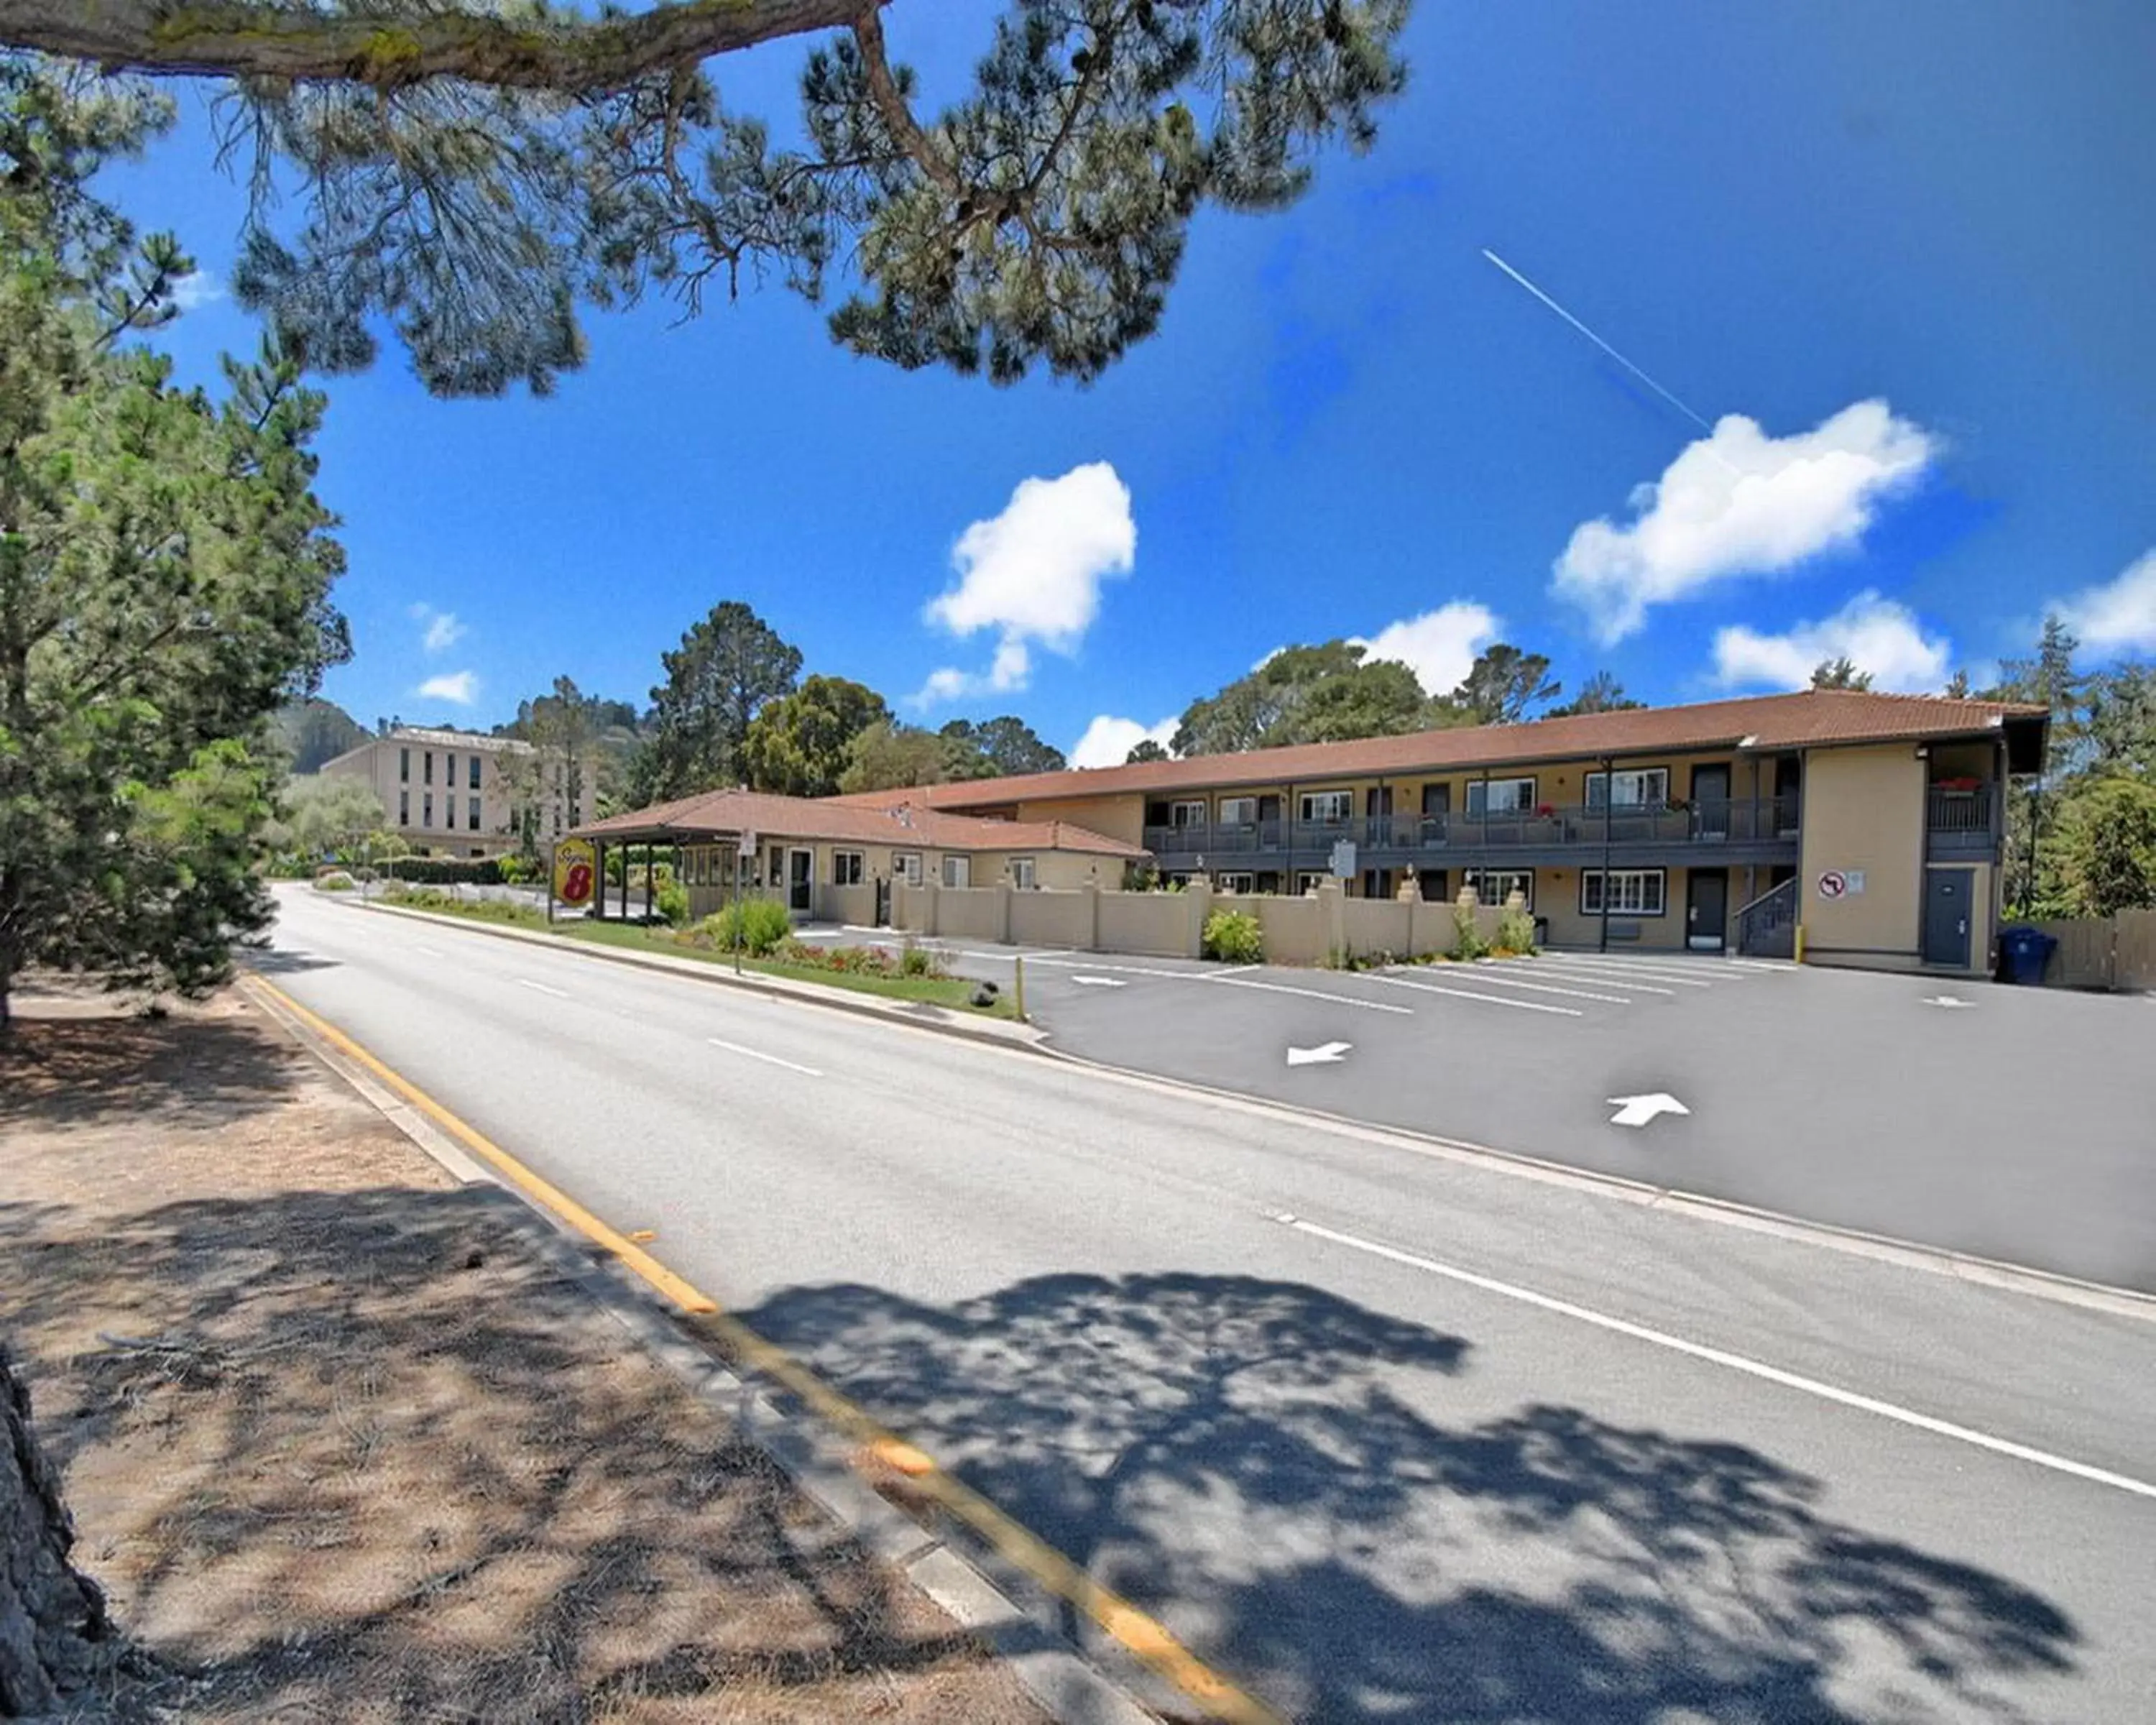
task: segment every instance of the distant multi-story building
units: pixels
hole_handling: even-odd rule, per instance
[[[385,826],[410,845],[416,854],[477,859],[495,856],[519,848],[521,826],[531,819],[535,839],[543,846],[563,833],[574,819],[559,783],[542,783],[531,745],[515,739],[444,729],[398,726],[324,763],[321,772],[358,778],[371,785],[383,809]]]

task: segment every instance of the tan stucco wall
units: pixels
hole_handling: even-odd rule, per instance
[[[1102,894],[1099,914],[1099,946],[1102,951],[1161,956],[1181,956],[1196,951],[1192,925],[1196,909],[1194,896],[1178,893],[1112,893]]]
[[[1892,745],[1810,751],[1806,759],[1799,913],[1808,954],[1833,963],[1873,962],[1913,966],[1920,962],[1927,764],[1907,742]],[[1821,897],[1818,885],[1824,871],[1859,870],[1866,876],[1863,894],[1830,900]]]
[[[1009,940],[1017,944],[1061,947],[1083,950],[1091,947],[1096,940],[1094,906],[1097,895],[1087,891],[1043,891],[1013,892],[1009,907]]]
[[[1142,844],[1142,831],[1145,798],[1133,793],[1089,798],[1071,798],[1026,801],[1019,804],[1018,819],[1028,822],[1063,821],[1134,845]]]
[[[439,857],[497,856],[510,848],[511,807],[500,773],[501,749],[484,747],[451,747],[406,741],[393,736],[373,739],[323,767],[323,773],[357,778],[371,786],[382,810],[385,828],[395,831],[409,844]],[[480,826],[476,832],[469,827],[469,760],[475,755],[481,760]],[[409,792],[410,823],[398,824],[399,792]],[[399,750],[411,750],[410,781],[399,780]],[[431,792],[435,800],[434,825],[423,824],[426,797]],[[453,792],[446,783],[449,756],[455,757],[456,782]],[[434,755],[434,783],[425,783],[425,756]],[[456,824],[446,824],[453,809]]]

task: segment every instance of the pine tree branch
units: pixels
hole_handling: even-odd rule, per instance
[[[678,0],[629,17],[545,22],[517,20],[483,10],[413,11],[408,18],[347,15],[260,0],[0,0],[0,44],[151,74],[354,81],[387,90],[439,76],[495,87],[574,95],[623,88],[645,76],[787,37],[855,24],[888,0]]]

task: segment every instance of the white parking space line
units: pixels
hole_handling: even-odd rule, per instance
[[[1590,961],[1573,958],[1566,955],[1548,953],[1537,962],[1548,962],[1567,971],[1597,977],[1605,982],[1623,982],[1630,974],[1651,978],[1655,982],[1678,986],[1704,988],[1714,986],[1713,981],[1679,974],[1676,971],[1640,967],[1636,969],[1627,961],[1596,959]]]
[[[558,999],[567,999],[572,998],[568,991],[525,978],[516,978],[516,981],[519,985],[539,993]]]
[[[824,1075],[819,1070],[778,1056],[716,1038],[706,1038],[708,1044],[727,1052],[783,1068],[804,1076],[820,1078]]]
[[[1525,991],[1608,1004],[1627,1005],[1633,1004],[1629,996],[1598,993],[1530,981],[1502,973],[1500,966],[1477,964],[1469,973],[1476,983],[1506,987]],[[1394,969],[1384,973],[1392,978],[1412,973]]]
[[[1394,987],[1476,1001],[1517,1009],[1578,1018],[1584,1016],[1581,1009],[1523,1000],[1510,997],[1412,981],[1379,973],[1370,973],[1370,979]]]
[[[1220,978],[1220,986],[1252,989],[1312,999],[1372,1011],[1404,1015],[1413,1015],[1413,1009],[1353,996],[1262,982],[1242,978]],[[1165,974],[1205,980],[1202,973],[1162,973]]]
[[[1951,1422],[1529,1289],[1286,1214],[1277,1214],[1274,1219],[1299,1232],[1768,1383],[1827,1402],[1866,1412],[1919,1430],[2141,1497],[2156,1499],[2156,1485]]]

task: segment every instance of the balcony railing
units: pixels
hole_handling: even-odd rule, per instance
[[[1933,854],[1969,854],[1991,851],[2000,842],[1997,821],[1999,810],[1995,785],[1987,783],[1971,788],[1949,788],[1934,784],[1928,788],[1927,823]]]
[[[1320,857],[1344,839],[1368,853],[1435,856],[1454,850],[1629,848],[1751,844],[1795,839],[1799,824],[1799,798],[1792,794],[1755,798],[1701,799],[1682,805],[1563,806],[1488,813],[1399,814],[1319,822],[1274,819],[1240,824],[1198,823],[1144,828],[1143,843],[1157,856],[1204,857],[1209,861],[1293,850],[1298,857]]]

